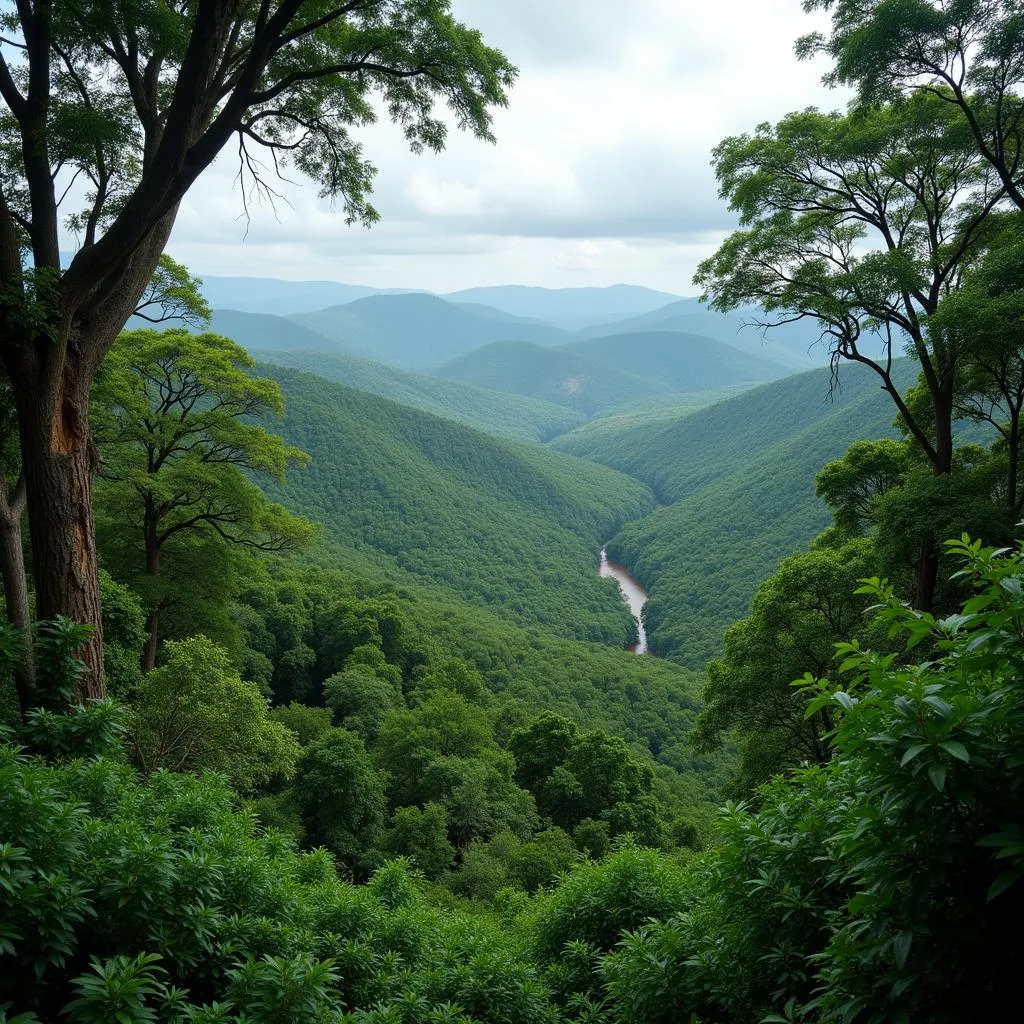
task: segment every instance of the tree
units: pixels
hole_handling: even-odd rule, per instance
[[[660,831],[656,804],[653,797],[654,776],[651,767],[634,756],[622,739],[597,730],[581,733],[572,721],[551,713],[546,713],[510,736],[509,749],[516,760],[516,781],[534,795],[539,811],[557,825],[570,831],[588,818],[607,822],[612,836],[631,831],[646,843],[657,843]]]
[[[945,299],[931,320],[930,329],[959,334],[964,340],[965,356],[961,363],[954,395],[955,412],[959,417],[993,427],[1001,438],[1006,461],[1006,479],[1004,497],[1009,524],[1016,524],[1024,509],[1020,469],[1024,396],[1024,241],[1018,230],[1008,232],[1005,241],[986,255],[977,268],[966,277],[961,288]]]
[[[725,139],[713,154],[721,194],[739,214],[742,226],[698,270],[697,279],[720,310],[756,303],[770,314],[767,325],[807,318],[817,321],[829,346],[833,370],[844,360],[862,363],[876,373],[936,476],[952,472],[954,395],[964,344],[960,333],[928,328],[928,321],[993,239],[1006,190],[991,166],[979,155],[954,106],[933,92],[919,91],[902,100],[839,117],[810,110],[790,115],[777,125],[760,125],[755,134]],[[918,362],[929,403],[915,413],[892,377],[892,363],[903,347]],[[930,608],[938,571],[938,545],[932,536],[921,559],[914,600],[919,608]],[[882,356],[871,355],[871,344],[881,344]]]
[[[312,527],[265,498],[246,474],[261,473],[280,480],[287,464],[305,462],[305,455],[253,421],[283,411],[283,400],[277,383],[246,373],[255,363],[241,347],[221,336],[176,330],[127,332],[110,353],[97,377],[92,412],[95,438],[100,452],[102,485],[96,492],[118,535],[108,549],[126,577],[132,579],[148,603],[147,642],[142,662],[146,671],[155,667],[161,612],[173,598],[175,579],[183,573],[180,565],[169,582],[161,578],[161,559],[172,546],[179,558],[187,557],[190,535],[273,552],[299,545],[311,535]],[[121,533],[128,523],[133,534],[127,542]]]
[[[902,483],[914,465],[914,455],[907,444],[890,439],[854,442],[842,457],[827,464],[815,478],[816,494],[824,499],[832,511],[835,528],[850,538],[869,534],[877,502],[886,492]]]
[[[131,744],[138,765],[146,775],[162,768],[174,771],[223,771],[237,789],[250,790],[275,778],[291,776],[301,749],[293,733],[284,725],[270,718],[268,705],[254,684],[241,679],[225,652],[206,638],[201,636],[183,641],[168,641],[168,663],[147,674],[133,701]]]
[[[444,808],[437,803],[429,802],[421,809],[413,806],[397,808],[392,816],[391,823],[383,842],[383,849],[388,852],[409,857],[413,864],[429,879],[436,879],[450,866],[455,854],[455,848],[447,839],[447,822]]]
[[[60,614],[97,627],[87,647],[82,696],[102,696],[103,680],[97,563],[91,502],[95,454],[89,434],[89,401],[93,377],[152,278],[183,197],[228,142],[236,136],[244,191],[274,195],[255,154],[260,150],[318,181],[323,194],[341,202],[347,221],[370,224],[378,217],[368,198],[373,172],[351,130],[374,120],[373,95],[378,95],[414,150],[443,148],[447,128],[434,111],[438,99],[446,103],[457,126],[489,140],[492,107],[503,104],[516,72],[501,53],[484,45],[478,33],[453,20],[447,0],[280,0],[142,4],[54,4],[48,0],[24,0],[0,15],[4,32],[0,48],[0,356],[13,387],[26,485],[38,614],[45,619]],[[62,216],[82,243],[65,270],[58,250]],[[80,194],[67,183],[81,180],[87,191],[81,208],[67,211]]]
[[[17,416],[10,382],[5,373],[0,373],[0,575],[3,581],[5,612],[8,619],[17,629],[22,639],[22,655],[14,664],[12,670],[22,715],[31,704],[34,681],[31,650],[32,632],[32,616],[25,567],[22,528],[26,502],[25,478],[22,472],[17,432]]]
[[[813,33],[800,40],[797,49],[802,57],[825,51],[837,61],[825,81],[857,86],[859,102],[869,105],[923,87],[958,110],[979,153],[993,166],[1009,198],[1024,211],[1024,98],[1020,90],[1024,67],[1024,17],[1016,0],[804,0],[804,10],[832,10],[832,36]]]
[[[31,618],[29,590],[25,569],[22,527],[26,505],[26,488],[18,440],[17,414],[10,382],[5,372],[0,371],[0,474],[3,478],[0,490],[0,575],[3,581],[7,615],[23,636],[23,657],[15,668],[15,676],[22,713],[27,711],[33,701],[34,675],[31,648]],[[134,314],[157,324],[174,318],[194,325],[208,321],[211,311],[199,292],[200,282],[167,254],[163,254]],[[101,578],[100,587],[102,597],[103,583]]]
[[[837,548],[822,548],[784,558],[777,571],[757,588],[749,617],[733,624],[725,632],[723,654],[707,665],[708,682],[704,692],[705,705],[691,738],[699,750],[716,750],[730,732],[735,731],[741,756],[736,788],[747,793],[777,772],[804,762],[821,763],[832,757],[827,737],[833,724],[826,710],[807,718],[806,704],[791,684],[809,672],[821,676],[831,670],[835,645],[863,633],[868,599],[855,593],[860,579],[876,574],[876,558],[871,541],[858,539]]]
[[[380,838],[386,818],[387,805],[383,777],[374,768],[362,740],[354,734],[343,729],[332,729],[305,747],[297,764],[293,788],[310,844],[326,846],[350,868],[356,869],[371,856]]]

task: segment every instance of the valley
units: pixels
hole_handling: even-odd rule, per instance
[[[1019,1018],[1020,922],[1024,909],[1024,36],[1021,3],[944,0],[739,0],[734,4],[320,0],[62,3],[24,0],[4,5],[0,56],[0,1024],[958,1024]]]
[[[311,469],[270,492],[380,562],[449,588],[458,596],[522,623],[532,621],[563,635],[627,646],[635,639],[615,602],[588,577],[596,537],[648,590],[643,622],[652,651],[695,670],[718,652],[724,627],[745,613],[757,585],[785,556],[807,544],[829,521],[825,506],[814,494],[814,473],[858,436],[892,436],[890,404],[865,370],[847,367],[834,388],[827,369],[807,369],[809,332],[799,323],[766,336],[740,327],[757,316],[715,314],[693,301],[656,293],[491,289],[444,298],[421,293],[368,295],[317,311],[290,312],[287,303],[317,301],[319,284],[261,288],[262,313],[219,309],[212,324],[251,349],[286,392],[285,436],[314,455]],[[567,506],[558,495],[586,478],[584,489]],[[600,479],[587,464],[617,472]],[[497,439],[459,432],[457,423]],[[529,447],[503,448],[500,438]]]

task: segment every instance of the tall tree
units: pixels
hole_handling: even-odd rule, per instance
[[[985,251],[1000,218],[993,216],[1005,202],[1005,189],[990,165],[980,157],[955,108],[929,92],[918,92],[905,100],[845,116],[827,115],[813,109],[790,115],[777,125],[761,125],[755,134],[725,139],[713,155],[722,195],[739,214],[742,226],[698,269],[697,280],[721,310],[755,303],[769,312],[768,325],[808,318],[819,323],[835,369],[844,360],[862,363],[875,372],[937,476],[952,471],[954,394],[964,341],[962,333],[928,329],[928,320]],[[929,400],[924,415],[911,407],[892,376],[892,362],[905,349],[918,363]],[[937,577],[939,547],[931,537],[921,555],[914,603],[930,608]]]
[[[123,578],[144,581],[140,589],[148,605],[147,638],[142,668],[155,667],[161,614],[173,592],[173,585],[161,579],[161,558],[172,545],[179,548],[194,535],[263,550],[281,550],[302,543],[311,534],[311,526],[267,499],[245,472],[283,478],[287,462],[307,462],[305,455],[256,422],[264,415],[281,415],[284,401],[277,383],[246,372],[255,364],[244,349],[228,339],[211,333],[193,334],[183,329],[156,330],[127,331],[106,359],[95,382],[93,417],[95,437],[102,459],[100,472],[103,482],[97,494],[112,513],[118,538],[119,564]]]
[[[27,711],[33,701],[34,675],[31,649],[31,609],[28,581],[26,577],[22,528],[26,504],[26,488],[18,437],[18,421],[11,384],[4,371],[0,370],[0,512],[0,574],[3,580],[6,614],[23,636],[23,657],[13,668],[22,712]],[[165,253],[160,256],[157,267],[133,314],[156,324],[176,320],[195,325],[208,322],[210,310],[200,291],[201,282],[190,274],[187,269]]]
[[[504,104],[516,72],[502,55],[451,16],[449,0],[220,0],[86,4],[20,0],[0,13],[0,355],[13,386],[25,475],[38,611],[45,618],[60,613],[97,627],[85,652],[88,668],[79,687],[84,696],[103,695],[103,678],[97,566],[91,498],[95,454],[89,431],[89,399],[93,377],[153,275],[184,195],[230,140],[237,138],[241,174],[254,189],[271,194],[255,155],[260,149],[319,182],[322,193],[340,202],[348,221],[370,224],[378,217],[368,198],[373,171],[351,131],[374,120],[373,97],[377,95],[414,150],[443,148],[447,128],[434,107],[444,101],[458,127],[491,139],[491,107]],[[61,217],[78,235],[82,246],[65,269],[60,256]],[[78,195],[72,182],[86,183],[84,206],[67,211]]]
[[[1018,0],[804,0],[804,9],[832,11],[832,31],[828,38],[817,32],[800,39],[797,52],[804,57],[824,51],[835,59],[835,66],[825,81],[857,86],[860,102],[870,105],[923,87],[944,102],[958,109],[979,153],[994,169],[1011,201],[1024,211],[1024,97],[1020,89],[1024,76],[1024,13]]]

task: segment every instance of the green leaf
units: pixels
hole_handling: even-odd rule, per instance
[[[968,764],[970,760],[969,754],[964,745],[956,741],[947,740],[940,742],[939,746],[954,757]]]
[[[928,774],[931,781],[937,791],[941,793],[944,788],[947,770],[945,765],[938,763],[934,763],[928,767]]]
[[[914,745],[906,749],[900,762],[900,767],[904,766],[916,757],[919,753],[928,748],[929,744],[920,743]]]
[[[987,901],[991,901],[1000,895],[1018,881],[1021,876],[1021,872],[1014,870],[1004,872],[995,879],[988,890]]]

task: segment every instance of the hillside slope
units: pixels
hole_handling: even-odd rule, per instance
[[[629,566],[650,591],[645,616],[654,651],[697,667],[718,651],[724,627],[747,613],[754,590],[784,556],[805,546],[829,521],[826,507],[814,494],[814,476],[826,462],[841,455],[853,440],[893,434],[894,408],[871,374],[850,366],[843,371],[843,388],[833,401],[827,401],[828,371],[814,371],[771,383],[695,413],[669,426],[644,427],[574,443],[570,434],[560,445],[645,480],[667,506],[624,528],[609,545],[609,554]],[[906,384],[914,374],[908,363],[896,368]]]
[[[292,472],[284,486],[269,491],[290,507],[324,524],[330,536],[349,546],[375,551],[414,576],[440,584],[471,603],[485,605],[520,623],[542,624],[551,633],[623,646],[631,639],[633,626],[614,585],[595,574],[600,542],[654,504],[647,487],[612,470],[537,447],[504,441],[422,412],[291,369],[261,364],[260,372],[277,379],[284,390],[287,410],[282,433],[313,456],[309,470]]]
[[[585,421],[582,414],[560,405],[504,393],[404,370],[356,356],[318,352],[276,352],[268,350],[260,353],[260,357],[276,364],[317,374],[329,380],[384,397],[408,406],[438,415],[495,435],[521,441],[543,442],[562,434]]]
[[[421,369],[495,341],[517,340],[549,345],[571,340],[571,335],[545,324],[515,317],[497,310],[482,310],[469,303],[458,304],[427,294],[375,295],[312,313],[296,314],[292,319],[342,345],[346,350],[411,369]]]
[[[267,350],[282,351],[323,351],[340,352],[345,350],[341,344],[291,319],[264,313],[256,313],[233,309],[214,309],[210,330],[230,338],[251,352],[259,352]]]
[[[580,338],[592,338],[608,335],[656,330],[680,331],[714,338],[750,354],[771,361],[802,368],[824,363],[828,360],[823,350],[817,343],[819,332],[810,322],[795,322],[765,332],[755,326],[761,313],[755,309],[742,309],[723,314],[709,309],[696,298],[685,298],[650,311],[615,322],[597,323],[576,331]]]
[[[605,409],[657,395],[669,394],[673,389],[668,384],[622,371],[561,347],[547,348],[524,342],[498,342],[461,355],[434,368],[434,374],[447,379],[554,403],[591,415]]]
[[[577,341],[559,346],[559,350],[583,356],[626,373],[662,382],[682,392],[694,392],[713,388],[778,379],[793,372],[789,367],[772,362],[767,358],[748,353],[711,337],[666,330],[653,330],[626,334],[609,335]]]

